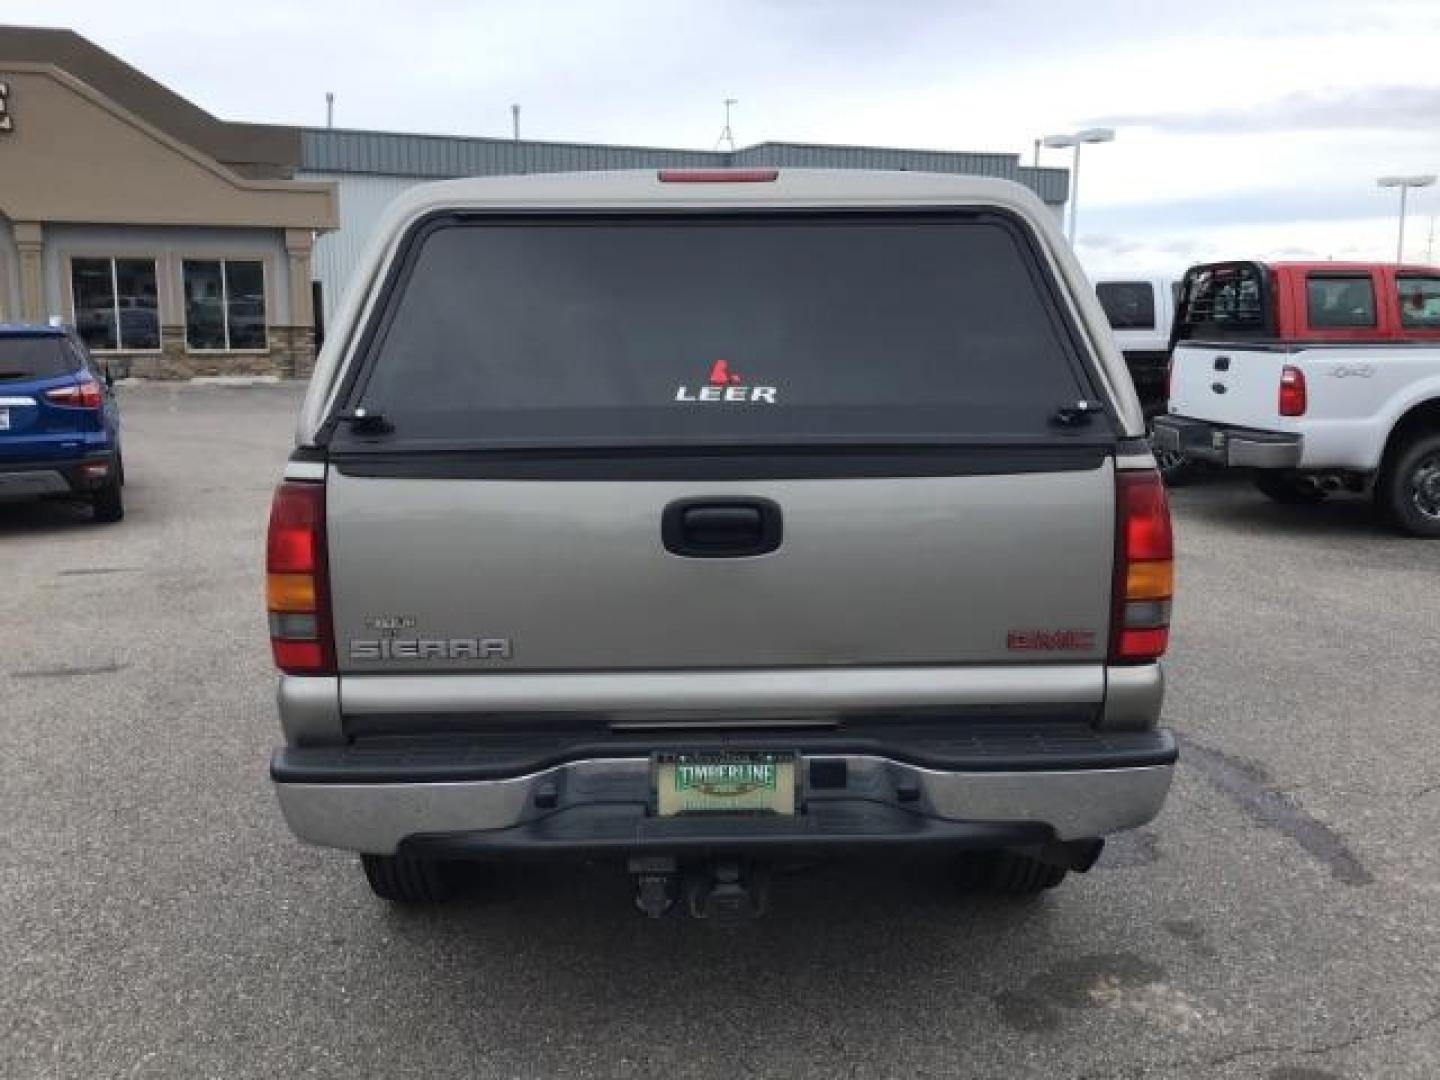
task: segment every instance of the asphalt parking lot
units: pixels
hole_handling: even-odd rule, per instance
[[[1169,721],[1183,736],[1183,766],[1163,817],[1111,846],[1098,868],[1037,901],[1019,904],[964,895],[933,869],[880,875],[827,866],[777,880],[768,919],[733,934],[690,920],[643,921],[633,910],[625,877],[606,868],[518,868],[499,873],[465,900],[425,912],[392,911],[369,894],[351,857],[297,845],[282,825],[264,774],[276,730],[259,577],[266,504],[286,453],[297,388],[126,387],[128,520],[103,528],[64,505],[0,506],[0,703],[0,1075],[7,1077],[371,1077],[770,1076],[1434,1078],[1440,1065],[1440,545],[1387,534],[1358,500],[1284,509],[1231,482],[1176,493],[1181,582],[1170,668]]]

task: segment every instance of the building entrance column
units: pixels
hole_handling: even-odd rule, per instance
[[[290,326],[288,330],[288,348],[291,358],[289,375],[307,379],[314,367],[315,351],[313,296],[311,281],[311,258],[315,237],[311,230],[288,228],[284,231],[288,263]]]
[[[19,258],[20,300],[19,318],[23,321],[41,323],[46,320],[47,314],[44,309],[43,250],[43,232],[41,223],[33,221],[16,221],[12,227]]]

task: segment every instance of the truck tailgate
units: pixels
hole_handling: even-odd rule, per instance
[[[1178,344],[1173,354],[1169,411],[1174,414],[1221,424],[1261,429],[1277,429],[1282,426],[1278,411],[1278,397],[1281,374],[1287,360],[1286,352],[1232,343],[1182,343]]]
[[[1105,653],[1114,544],[1112,467],[1105,464],[1057,472],[877,479],[822,479],[716,482],[607,482],[413,479],[349,476],[333,470],[328,491],[331,572],[337,581],[334,616],[340,662],[345,671],[675,669],[1100,660]],[[684,557],[665,549],[661,521],[669,505],[698,498],[772,501],[784,526],[777,549],[754,557]]]

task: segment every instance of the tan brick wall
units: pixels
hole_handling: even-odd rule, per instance
[[[280,358],[284,369],[274,372],[288,378],[308,378],[313,371],[316,355],[313,327],[294,326],[270,328],[271,354]]]
[[[313,370],[315,360],[314,331],[308,327],[269,327],[270,349],[264,353],[219,353],[191,352],[186,349],[184,328],[180,326],[161,326],[161,352],[103,354],[96,358],[109,365],[116,376],[164,380],[183,380],[198,376],[240,375],[272,375],[284,378],[308,378]]]

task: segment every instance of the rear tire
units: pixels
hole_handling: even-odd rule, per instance
[[[452,892],[443,864],[437,861],[402,855],[381,855],[365,853],[360,856],[362,868],[372,891],[380,898],[399,904],[423,904],[436,903],[447,899]]]
[[[103,485],[95,490],[91,496],[94,519],[96,523],[113,523],[121,521],[124,516],[123,487],[123,463],[117,458],[115,465]]]
[[[1254,483],[1257,489],[1273,501],[1283,505],[1315,505],[1325,500],[1327,492],[1317,488],[1302,487],[1297,476],[1292,473],[1276,471],[1262,471],[1256,474]]]
[[[975,853],[963,857],[960,866],[962,883],[968,888],[999,895],[1018,896],[1035,895],[1060,885],[1069,873],[1066,869],[1046,863],[1015,851],[1001,850]]]
[[[1411,535],[1431,538],[1440,537],[1440,433],[1426,433],[1413,438],[1400,446],[1386,467],[1375,490],[1376,505],[1392,524]]]

